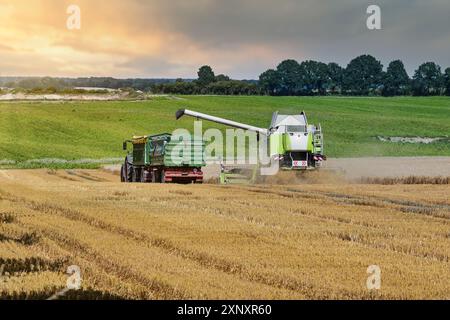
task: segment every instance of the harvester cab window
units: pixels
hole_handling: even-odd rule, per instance
[[[290,125],[286,126],[286,132],[290,133],[305,132],[306,132],[306,127],[302,125]]]

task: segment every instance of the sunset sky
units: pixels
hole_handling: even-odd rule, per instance
[[[217,73],[225,73],[237,79],[255,78],[266,69],[275,67],[282,59],[293,58],[299,61],[313,59],[328,62],[334,61],[344,66],[355,56],[365,53],[374,54],[386,67],[390,60],[402,58],[410,74],[422,62],[435,61],[444,69],[450,66],[450,0],[381,0],[377,1],[341,0],[137,0],[0,0],[0,76],[70,76],[157,77],[195,77],[198,67],[204,64],[210,64]],[[369,31],[366,26],[366,10],[369,4],[378,4],[382,11],[382,30]],[[81,30],[67,30],[67,7],[72,4],[78,5],[81,9]]]

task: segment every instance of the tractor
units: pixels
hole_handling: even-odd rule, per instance
[[[193,139],[190,145],[191,150],[189,159],[183,158],[183,162],[173,158],[177,152],[172,152],[180,141],[172,141],[172,135],[167,133],[162,134],[145,136],[136,136],[131,139],[123,142],[123,150],[127,152],[129,142],[132,146],[132,150],[127,155],[121,169],[121,182],[157,183],[203,183],[203,177],[202,167],[205,166],[204,155],[205,146],[203,141],[198,141]]]

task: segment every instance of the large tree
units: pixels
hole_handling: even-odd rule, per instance
[[[269,69],[261,74],[259,77],[259,85],[261,89],[264,94],[273,95],[277,95],[281,87],[280,86],[280,79],[279,75],[277,71],[272,69]]]
[[[215,77],[215,81],[219,82],[222,81],[229,81],[231,80],[229,76],[222,74],[220,74]]]
[[[415,72],[413,79],[413,91],[414,95],[436,95],[440,94],[443,82],[443,77],[441,71],[441,67],[433,62],[422,63]]]
[[[361,55],[350,62],[344,72],[344,88],[349,94],[358,95],[367,95],[372,90],[376,89],[381,84],[382,72],[383,67],[380,61],[376,60],[372,55]]]
[[[280,90],[279,94],[284,95],[295,95],[299,94],[302,87],[300,72],[300,66],[298,62],[294,60],[290,59],[289,60],[285,60],[279,64],[277,68],[277,72],[279,77]]]
[[[344,73],[344,69],[336,63],[329,63],[327,67],[328,79],[327,88],[333,93],[335,93],[341,90],[342,88]]]
[[[445,87],[447,97],[448,96],[450,96],[450,67],[446,69],[444,75]]]
[[[407,73],[401,60],[395,60],[390,63],[385,74],[383,78],[383,87],[382,94],[385,96],[389,96],[404,95],[409,94],[410,90],[410,83],[411,81]]]
[[[200,68],[198,72],[198,78],[197,82],[200,86],[204,86],[203,87],[208,85],[216,80],[215,75],[211,67],[207,65],[205,65]]]
[[[328,69],[325,63],[309,60],[301,63],[300,68],[300,77],[302,86],[301,93],[309,95],[316,93],[325,94],[326,90],[325,86],[328,81]]]

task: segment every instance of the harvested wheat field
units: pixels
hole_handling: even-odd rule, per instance
[[[0,288],[0,299],[23,298],[46,299],[66,286],[66,268],[71,265],[81,266],[82,290],[68,292],[61,298],[88,299],[217,299],[450,299],[450,185],[390,185],[372,184],[256,185],[252,186],[119,184],[117,176],[100,170],[51,171],[45,170],[19,171],[0,171],[0,266],[2,273]],[[381,269],[381,289],[369,291],[366,286],[369,265],[378,265]]]

